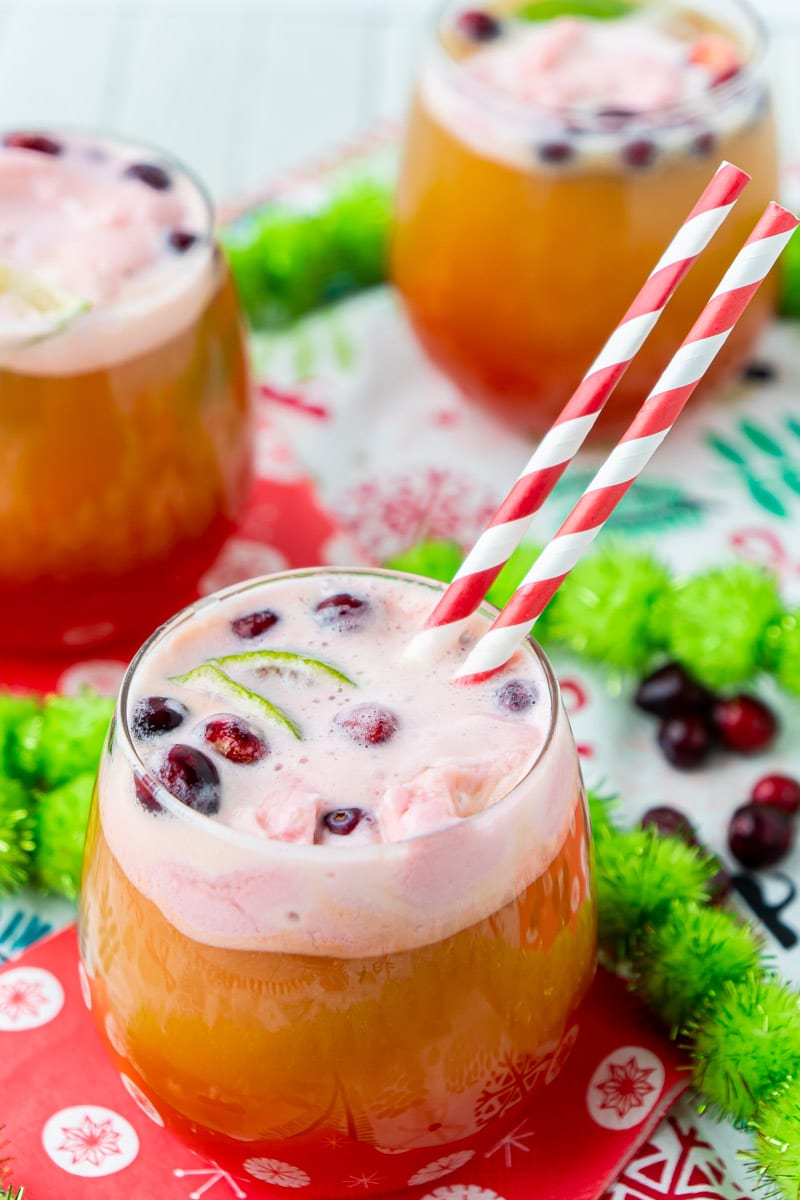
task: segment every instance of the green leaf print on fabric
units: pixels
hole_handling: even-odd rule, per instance
[[[687,494],[678,484],[638,479],[636,487],[627,494],[607,522],[607,526],[619,534],[636,536],[679,526],[695,525],[704,521],[705,507],[703,502]],[[577,471],[560,479],[553,493],[563,507],[562,517],[566,514],[595,475],[590,471]]]
[[[794,497],[800,496],[800,447],[795,456],[793,442],[787,441],[783,433],[749,417],[742,417],[726,437],[716,433],[707,433],[706,441],[710,448],[734,467],[740,482],[756,505],[773,515],[788,518]],[[784,419],[785,430],[800,441],[800,421],[790,415]]]

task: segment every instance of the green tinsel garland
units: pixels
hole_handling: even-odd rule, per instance
[[[590,794],[600,918],[600,940],[605,953],[619,965],[626,961],[631,984],[670,1028],[671,1036],[687,1044],[692,1058],[692,1078],[701,1106],[725,1115],[755,1134],[751,1168],[785,1200],[800,1199],[800,995],[761,965],[759,944],[752,930],[729,911],[714,907],[697,896],[698,883],[710,868],[702,850],[648,830],[617,831],[611,819],[606,799]],[[657,886],[666,880],[667,897]]]
[[[666,658],[680,662],[693,676],[714,690],[744,686],[761,672],[771,673],[782,687],[800,697],[800,610],[785,610],[773,577],[762,568],[739,563],[713,569],[684,580],[675,580],[667,568],[646,551],[632,549],[609,540],[577,565],[561,586],[535,626],[535,635],[544,644],[561,644],[580,657],[618,671],[643,673]],[[461,560],[460,550],[451,543],[422,542],[385,564],[448,582]],[[537,555],[537,548],[523,544],[512,556],[487,595],[493,603],[502,608]]]

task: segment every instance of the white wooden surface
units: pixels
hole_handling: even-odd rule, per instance
[[[304,161],[357,134],[382,117],[402,118],[421,41],[438,0],[0,0],[0,126],[57,123],[108,128],[168,147],[196,168],[219,199],[248,191],[276,173]],[[800,159],[800,0],[757,0],[773,32],[772,60],[787,156]]]

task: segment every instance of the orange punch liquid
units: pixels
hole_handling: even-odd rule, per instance
[[[498,33],[481,41],[461,31],[458,8],[447,11],[423,70],[408,126],[396,205],[392,272],[415,330],[427,353],[467,395],[527,434],[543,435],[587,370],[723,158],[736,163],[754,177],[738,204],[683,283],[611,398],[598,426],[610,437],[624,430],[778,187],[774,125],[761,73],[761,35],[753,17],[734,0],[703,0],[696,5],[642,1],[619,19],[521,21],[513,4],[488,9]],[[705,387],[714,387],[740,367],[774,308],[775,286],[768,280],[710,370]]]

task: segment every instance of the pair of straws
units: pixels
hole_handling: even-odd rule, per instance
[[[630,424],[550,542],[544,548],[496,620],[470,651],[455,678],[467,681],[481,680],[505,665],[663,440],[800,222],[792,213],[771,201],[691,329]],[[730,212],[751,176],[728,162],[723,162],[550,430],[546,434],[432,612],[419,636],[421,641],[461,622],[477,609],[494,580],[524,536],[534,516],[580,448],[624,372],[645,341],[681,281]]]

